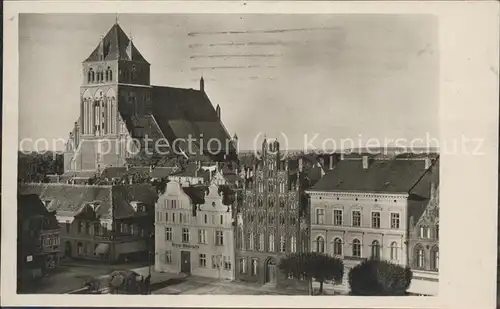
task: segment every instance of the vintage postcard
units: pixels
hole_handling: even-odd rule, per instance
[[[2,305],[68,306],[85,304],[95,306],[147,306],[380,307],[490,307],[495,304],[498,159],[498,3],[417,2],[153,2],[5,2],[4,134],[2,188]]]

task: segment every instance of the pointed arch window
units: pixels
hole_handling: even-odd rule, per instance
[[[423,248],[419,245],[417,245],[415,249],[415,259],[416,263],[415,263],[417,268],[424,268],[425,266],[425,254]]]
[[[436,246],[432,248],[431,253],[431,269],[435,271],[438,271],[439,269],[439,248]]]
[[[87,82],[90,83],[93,81],[93,70],[91,67],[87,73]]]
[[[318,236],[316,240],[316,252],[324,253],[325,246],[324,245],[324,238],[322,236]]]
[[[380,260],[380,245],[379,241],[376,240],[372,242],[372,253],[371,255],[372,259]]]

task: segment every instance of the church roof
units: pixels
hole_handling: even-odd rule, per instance
[[[123,60],[143,62],[147,62],[141,54],[134,45],[129,37],[125,33],[121,27],[116,23],[115,23],[90,55],[84,62],[100,61]],[[99,55],[100,51],[100,45],[103,44],[102,48],[103,56],[102,60]],[[129,48],[129,43],[131,47],[130,53],[127,52],[127,48]]]
[[[200,153],[200,146],[205,154],[210,147],[212,153],[219,152],[229,153],[235,150],[230,142],[231,138],[229,134],[218,117],[213,106],[208,97],[203,91],[198,90],[168,87],[154,86],[152,90],[153,108],[153,113],[155,118],[165,137],[171,142],[177,139],[186,141],[190,138],[195,139],[193,143],[192,150],[198,154]],[[184,143],[178,142],[179,146]],[[209,142],[215,140],[219,142]]]

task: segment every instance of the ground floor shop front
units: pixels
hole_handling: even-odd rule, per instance
[[[134,240],[126,241],[103,239],[67,239],[61,238],[61,256],[64,258],[75,258],[113,262],[127,262],[147,260],[149,251],[145,240]]]
[[[182,273],[207,278],[223,279],[234,280],[234,271],[235,263],[232,248],[221,246],[216,246],[181,244],[172,243],[160,248],[155,253],[155,271],[162,272]]]

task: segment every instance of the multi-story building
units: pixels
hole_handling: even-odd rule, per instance
[[[156,204],[156,213],[155,226],[156,234],[155,271],[161,271],[190,274],[198,276],[225,279],[234,279],[233,210],[233,205],[227,205],[223,204],[222,190],[218,185],[202,186],[184,186],[176,182],[169,182],[164,194],[160,196]]]
[[[155,188],[148,184],[120,185],[74,185],[59,183],[49,183],[45,184],[21,184],[19,190],[20,194],[36,194],[45,204],[48,210],[54,212],[61,228],[61,257],[101,260],[112,262],[136,259],[147,259],[148,253],[152,249],[151,236],[153,229],[153,211],[157,194]]]
[[[56,268],[59,262],[60,242],[60,228],[56,218],[55,213],[47,210],[42,200],[36,194],[29,194],[18,196],[18,255],[17,267],[18,271],[17,275],[21,284],[20,288],[22,289],[23,282],[50,272]]]
[[[150,85],[150,65],[136,47],[132,39],[127,36],[117,22],[100,41],[98,45],[82,64],[82,80],[79,103],[80,113],[69,138],[64,155],[64,171],[76,177],[88,178],[89,172],[101,171],[108,166],[123,167],[130,155],[139,151],[138,147],[146,148],[146,138],[149,140],[147,144],[152,147],[161,139],[160,145],[169,144],[178,151],[208,154],[215,160],[223,159],[226,155],[235,153],[230,136],[221,121],[221,107],[214,108],[205,91],[204,79],[200,78],[199,90]],[[143,141],[138,145],[132,143],[132,139]],[[214,139],[221,142],[209,144]]]
[[[276,285],[289,285],[294,284],[295,280],[290,280],[278,270],[277,266],[281,258],[288,253],[308,250],[309,244],[307,212],[303,208],[303,190],[306,185],[314,183],[320,177],[322,168],[316,164],[306,173],[303,158],[288,158],[281,154],[278,141],[270,141],[264,140],[261,151],[254,159],[246,161],[253,162],[251,168],[245,167],[243,171],[244,177],[241,203],[238,207],[236,234],[236,279],[243,281],[265,283]]]
[[[430,188],[415,192],[414,189],[431,167],[432,162],[431,158],[423,159],[384,158],[379,159],[364,155],[359,157],[345,158],[337,163],[335,168],[328,173],[307,192],[310,196],[311,244],[312,251],[325,253],[339,257],[343,260],[346,269],[343,283],[346,288],[349,270],[362,261],[369,258],[388,260],[401,265],[408,265],[408,217],[425,206]]]
[[[413,277],[411,285],[408,291],[413,294],[424,295],[438,295],[439,275],[439,160],[432,167],[431,171],[425,175],[422,181],[424,188],[420,188],[424,195],[429,192],[426,208],[415,208],[409,219],[408,255],[409,259],[409,265],[412,269],[413,273]],[[424,189],[430,182],[431,188],[430,192]]]

